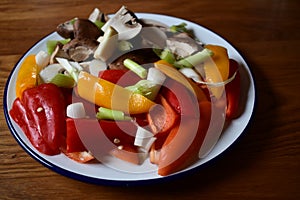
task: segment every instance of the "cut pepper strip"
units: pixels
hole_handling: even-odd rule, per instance
[[[210,49],[213,53],[212,59],[207,59],[204,63],[204,67],[206,82],[216,83],[221,82],[222,82],[228,79],[229,73],[229,58],[227,53],[227,49],[221,46],[215,45],[206,45],[205,48]],[[221,97],[224,91],[224,86],[214,87],[208,86],[208,87],[211,91],[212,94],[218,99]]]
[[[159,69],[160,70],[165,74],[171,78],[185,86],[188,89],[194,94],[196,95],[198,100],[201,101],[207,100],[206,96],[202,90],[193,82],[187,78],[171,64],[163,60],[160,60],[154,63],[155,68]]]
[[[19,70],[16,81],[16,94],[17,98],[21,98],[22,96],[23,91],[29,88],[32,88],[37,85],[37,81],[38,67],[35,60],[35,55],[31,55],[27,56],[21,65],[20,69]]]
[[[122,87],[100,78],[91,75],[85,72],[81,72],[79,75],[77,89],[78,87],[78,94],[83,98],[99,106],[105,107],[110,109],[123,111],[123,112],[131,114],[137,114],[144,113],[148,112],[151,107],[156,104],[154,102],[139,94],[133,93],[133,92]]]

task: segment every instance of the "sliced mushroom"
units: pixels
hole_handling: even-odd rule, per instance
[[[166,45],[167,36],[165,32],[159,28],[154,26],[150,27],[145,27],[142,29],[140,34],[143,40],[143,44],[147,47],[152,47],[159,48],[163,49]]]
[[[69,59],[69,55],[63,50],[62,49],[63,45],[59,43],[56,47],[52,54],[51,53],[50,60],[50,64],[52,64],[56,63],[56,59],[54,58],[59,57]]]
[[[114,28],[118,33],[118,39],[121,40],[128,40],[133,38],[141,32],[142,26],[138,21],[137,17],[130,11],[124,6],[122,6],[115,14],[113,17],[108,20],[102,28],[103,31],[105,32],[110,26]]]
[[[169,26],[159,21],[151,19],[146,19],[142,18],[141,20],[140,18],[140,21],[144,28],[145,27],[155,27],[159,28],[164,31],[167,31],[169,27]]]
[[[85,61],[87,59],[91,56],[92,56],[99,43],[97,41],[84,38],[82,38],[80,39],[76,38],[74,39],[65,45],[63,46],[62,50],[68,54],[71,59],[77,62]]]
[[[94,58],[99,59],[105,62],[111,57],[115,50],[117,46],[118,37],[115,29],[111,27],[109,27],[104,34],[105,35],[101,38],[100,43],[96,50],[95,49]]]
[[[90,49],[84,46],[80,46],[73,48],[69,50],[69,54],[71,59],[77,62],[83,61],[88,59],[93,53],[94,52]]]
[[[92,22],[96,23],[94,22],[98,21],[105,22],[108,20],[106,15],[103,13],[97,8],[96,7],[90,15],[88,19]]]
[[[170,49],[172,53],[173,53],[179,57],[182,58],[186,57],[191,55],[199,50],[199,46],[197,42],[193,39],[186,33],[180,33],[176,35],[175,35],[172,37],[167,39],[166,41],[168,49]]]

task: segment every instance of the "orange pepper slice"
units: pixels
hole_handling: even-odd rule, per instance
[[[154,63],[155,68],[159,69],[160,70],[169,77],[182,84],[194,94],[196,95],[198,100],[200,101],[207,100],[206,96],[201,88],[195,83],[191,80],[187,78],[171,64],[163,60],[160,60]]]
[[[35,55],[30,55],[28,56],[27,56],[21,65],[17,75],[15,91],[16,91],[16,96],[20,98],[21,98],[23,91],[27,89],[35,87],[37,85],[37,81],[38,67],[35,60]]]
[[[131,114],[136,114],[145,113],[149,111],[149,110],[155,103],[147,98],[139,94],[133,92],[120,86],[103,79],[94,76],[86,72],[80,72],[78,79],[77,88],[79,96],[97,105],[116,110],[119,110]]]
[[[228,79],[229,73],[229,59],[227,51],[227,49],[221,46],[208,44],[210,45],[205,45],[205,48],[210,49],[214,53],[212,57],[212,59],[207,59],[204,63],[204,69],[207,83],[208,82],[214,83],[221,82],[222,82]],[[224,86],[217,87],[209,86],[208,87],[216,98],[220,98],[222,95],[224,90]]]

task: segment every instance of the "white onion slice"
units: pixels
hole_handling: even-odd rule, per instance
[[[85,118],[86,116],[86,114],[84,106],[82,102],[76,102],[78,103],[73,103],[67,106],[67,116],[71,118]]]
[[[148,152],[156,138],[154,137],[153,136],[152,132],[149,131],[139,126],[138,126],[134,143],[135,146],[139,146],[144,152]]]
[[[198,83],[207,85],[213,87],[218,87],[223,86],[231,82],[235,77],[237,72],[234,73],[231,77],[226,80],[222,82],[208,82],[202,81],[200,75],[192,69],[190,68],[183,68],[179,70],[179,71],[188,78],[190,78],[196,82]]]
[[[50,61],[50,55],[47,55],[49,54],[43,51],[40,51],[36,54],[35,59],[36,63],[39,67],[41,69],[45,68],[49,63]]]

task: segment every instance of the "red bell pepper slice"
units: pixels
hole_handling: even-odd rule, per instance
[[[137,165],[140,164],[141,160],[140,162],[138,147],[136,146],[130,145],[126,144],[128,145],[123,145],[118,147],[111,150],[110,154],[117,158],[127,162],[129,162]]]
[[[66,156],[67,156],[71,159],[80,163],[86,163],[92,160],[94,160],[94,159],[93,155],[86,151],[82,151],[80,152],[73,152],[67,153],[69,152],[64,152]]]
[[[22,100],[17,98],[14,102],[11,111],[10,109],[10,114],[14,121],[19,125],[34,147],[41,152],[48,155],[54,155],[60,153],[61,149],[65,147],[65,135],[66,131],[65,118],[65,108],[64,97],[60,89],[56,85],[52,84],[41,84],[39,86],[25,90],[22,95]]]
[[[112,155],[123,160],[136,164],[140,163],[138,161],[137,147],[134,146],[135,135],[137,130],[137,127],[134,122],[128,121],[111,121],[107,120],[85,119],[71,119],[67,119],[67,153],[80,152],[87,151],[91,152],[94,157],[100,161],[108,155]]]
[[[140,77],[130,70],[124,69],[112,69],[108,70],[100,71],[98,77],[104,79],[113,83],[121,86],[124,87],[136,84],[140,79],[141,81]]]
[[[225,89],[226,93],[227,103],[226,118],[231,119],[237,118],[239,115],[239,104],[241,89],[241,82],[240,73],[238,69],[239,68],[239,64],[235,61],[236,60],[230,59],[229,77],[230,77],[234,75],[235,72],[236,74],[236,75],[234,79],[229,83],[225,85]]]
[[[158,104],[157,104],[150,109],[148,115],[147,113],[147,118],[149,122],[149,124],[153,133],[157,136],[161,134],[165,134],[165,133],[170,131],[174,126],[179,118],[179,117],[178,113],[176,113],[163,96],[159,95],[157,99]]]
[[[135,135],[137,128],[133,122],[129,121],[111,121],[107,120],[85,119],[77,119],[67,118],[66,121],[67,128],[66,145],[66,149],[68,153],[73,152],[77,152],[84,151],[88,150],[82,141],[82,138],[84,141],[86,137],[93,139],[90,136],[97,133],[101,134],[103,133],[108,140],[112,143],[119,145],[130,144],[134,144]],[[101,143],[101,141],[93,141],[96,143]]]
[[[200,119],[192,117],[183,117],[176,127],[172,129],[167,138],[161,149],[159,157],[158,166],[158,174],[164,176],[174,173],[187,167],[199,159],[198,154],[207,132],[210,123],[211,113],[211,103],[208,101],[203,101],[199,103]]]
[[[167,78],[165,81],[163,86],[161,90],[161,93],[175,111],[179,114],[183,116],[198,117],[199,117],[198,101],[196,96],[191,93],[185,86],[178,82],[173,79]]]
[[[67,132],[66,137],[66,152],[68,153],[77,152],[81,152],[86,151],[86,149],[81,140],[78,134],[75,124],[74,119],[70,118],[67,118],[66,121],[66,128]]]
[[[10,114],[12,118],[19,126],[23,131],[31,143],[38,151],[48,155],[53,155],[57,153],[51,149],[47,143],[46,144],[43,138],[39,133],[37,129],[37,128],[32,120],[28,118],[27,112],[24,106],[18,97],[13,103],[12,108],[10,111]]]

